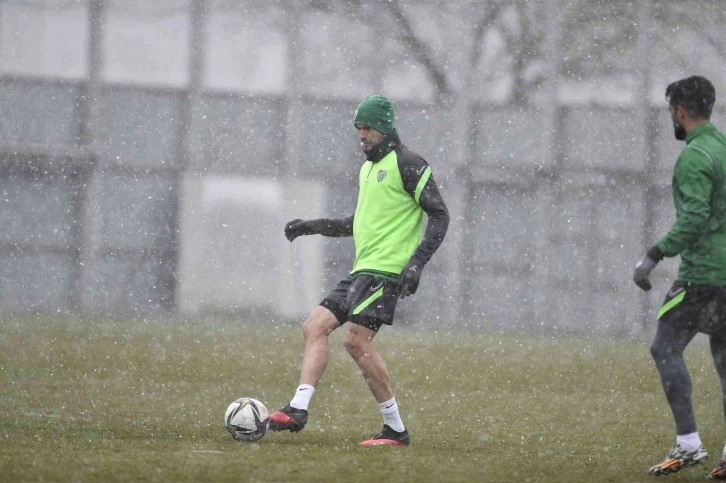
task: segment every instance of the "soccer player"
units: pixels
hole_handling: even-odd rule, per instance
[[[410,443],[410,436],[403,423],[391,387],[387,367],[372,343],[381,326],[392,324],[397,300],[415,293],[424,267],[441,244],[448,229],[449,215],[427,162],[402,143],[394,126],[395,115],[393,103],[383,95],[365,97],[356,110],[354,122],[366,160],[360,168],[358,201],[354,215],[341,219],[292,220],[285,227],[285,235],[290,242],[302,235],[319,234],[332,237],[353,236],[356,256],[350,275],[339,283],[321,302],[303,323],[305,346],[299,385],[290,403],[270,416],[270,430],[298,432],[304,428],[308,417],[308,405],[323,374],[329,358],[329,334],[347,322],[344,345],[359,367],[380,409],[383,419],[383,430],[371,439],[361,442],[361,446],[380,445],[404,446]],[[429,216],[422,239],[424,213]]]
[[[657,476],[672,473],[704,461],[708,458],[698,433],[691,400],[692,385],[683,357],[683,350],[699,331],[709,336],[711,353],[721,381],[724,409],[726,415],[726,137],[709,120],[715,100],[715,89],[711,82],[702,77],[692,76],[667,85],[665,96],[668,101],[676,138],[686,143],[675,164],[672,185],[677,220],[669,232],[638,261],[634,273],[634,282],[644,290],[651,290],[649,274],[661,259],[681,255],[678,277],[668,292],[658,315],[657,331],[651,347],[651,353],[659,372],[663,388],[675,420],[676,442],[665,460],[649,469],[650,474]],[[708,477],[714,479],[726,479],[726,446],[722,461]]]

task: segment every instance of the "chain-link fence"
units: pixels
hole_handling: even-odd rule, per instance
[[[236,265],[201,248],[194,254],[219,261],[212,271],[237,266],[242,272],[223,282],[238,292],[264,285],[264,293],[273,292],[281,272],[292,272],[290,255],[275,255],[283,217],[304,211],[307,189],[291,199],[288,188],[304,182],[320,188],[322,195],[315,195],[321,216],[342,217],[354,212],[359,155],[352,117],[358,98],[291,86],[288,77],[274,93],[259,93],[259,82],[217,56],[208,45],[222,45],[228,37],[248,39],[249,31],[235,32],[236,23],[220,21],[221,12],[234,6],[233,15],[254,16],[248,9],[216,2],[167,2],[170,10],[130,11],[115,2],[0,1],[0,31],[12,32],[17,22],[42,12],[39,33],[81,27],[84,33],[54,47],[40,39],[38,44],[68,58],[38,64],[30,51],[0,45],[3,56],[0,93],[0,307],[6,311],[98,311],[120,313],[176,310],[185,304],[180,295],[186,280],[184,243],[194,244],[196,233],[182,234],[195,208],[184,188],[191,180],[238,179],[261,190],[257,207],[214,222],[223,227],[236,223],[236,233],[223,241],[229,250],[256,262]],[[392,97],[398,104],[397,125],[403,141],[429,161],[451,211],[452,221],[447,240],[426,269],[420,293],[397,309],[401,320],[502,330],[564,330],[630,333],[641,331],[659,301],[659,292],[646,298],[631,283],[631,267],[644,250],[671,226],[670,171],[681,146],[673,138],[665,108],[582,105],[551,101],[552,106],[486,103],[472,98],[457,106]],[[350,269],[353,255],[352,239],[321,240],[319,271],[304,269],[285,283],[294,291],[309,287],[302,301],[316,300]],[[252,295],[227,303],[224,310],[262,310],[266,315],[298,313],[312,308],[297,301],[293,310],[275,306],[285,297],[254,303]],[[134,46],[133,29],[157,29],[161,45]],[[657,287],[665,287],[677,264],[668,261],[656,273]],[[305,27],[287,37],[277,29],[273,35],[295,55],[295,36],[305,35]],[[287,76],[311,69],[291,62]],[[124,47],[141,57],[137,64],[125,58]],[[274,42],[256,53],[276,56]],[[214,300],[200,297],[198,307],[214,308]],[[265,19],[290,26],[290,17]],[[224,84],[228,78],[243,79],[236,87]],[[725,126],[722,110],[713,119]],[[208,275],[194,272],[198,285]],[[211,222],[202,218],[196,231]],[[188,46],[180,55],[173,46]]]

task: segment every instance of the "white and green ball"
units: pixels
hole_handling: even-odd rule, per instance
[[[225,413],[225,425],[227,430],[233,438],[239,441],[256,441],[263,437],[267,431],[269,426],[269,414],[267,408],[258,400],[251,398],[243,397],[230,404]]]

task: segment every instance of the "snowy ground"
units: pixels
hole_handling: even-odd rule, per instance
[[[302,338],[296,325],[268,322],[243,323],[204,321],[80,320],[68,318],[6,318],[0,322],[0,481],[507,481],[651,481],[646,469],[666,455],[674,437],[673,426],[648,350],[648,342],[503,336],[383,328],[377,346],[387,362],[404,420],[413,438],[410,448],[359,448],[356,443],[373,435],[381,425],[377,407],[351,359],[342,348],[342,333],[333,334],[330,366],[312,401],[310,425],[300,434],[269,434],[256,444],[237,443],[223,430],[223,412],[230,402],[241,396],[257,397],[273,411],[288,402],[297,384]],[[670,482],[703,478],[719,458],[724,435],[718,381],[705,346],[699,343],[685,354],[693,377],[696,411],[702,436],[710,454],[710,464],[667,477]]]

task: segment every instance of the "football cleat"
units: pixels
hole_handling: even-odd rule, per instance
[[[726,461],[721,461],[712,471],[707,477],[707,479],[718,480],[726,480]]]
[[[408,431],[398,432],[394,430],[387,425],[384,425],[382,430],[379,434],[368,440],[363,441],[358,444],[361,446],[375,446],[379,445],[400,446],[408,446],[410,443],[410,437]]]
[[[692,451],[688,451],[681,448],[680,444],[675,444],[666,458],[660,463],[650,468],[649,474],[656,476],[665,475],[676,472],[685,467],[693,466],[703,462],[707,459],[708,455],[702,445],[697,449]]]
[[[288,430],[292,432],[298,432],[304,428],[307,422],[308,416],[308,411],[306,410],[294,408],[287,404],[284,408],[269,415],[270,424],[269,429],[276,432]]]

